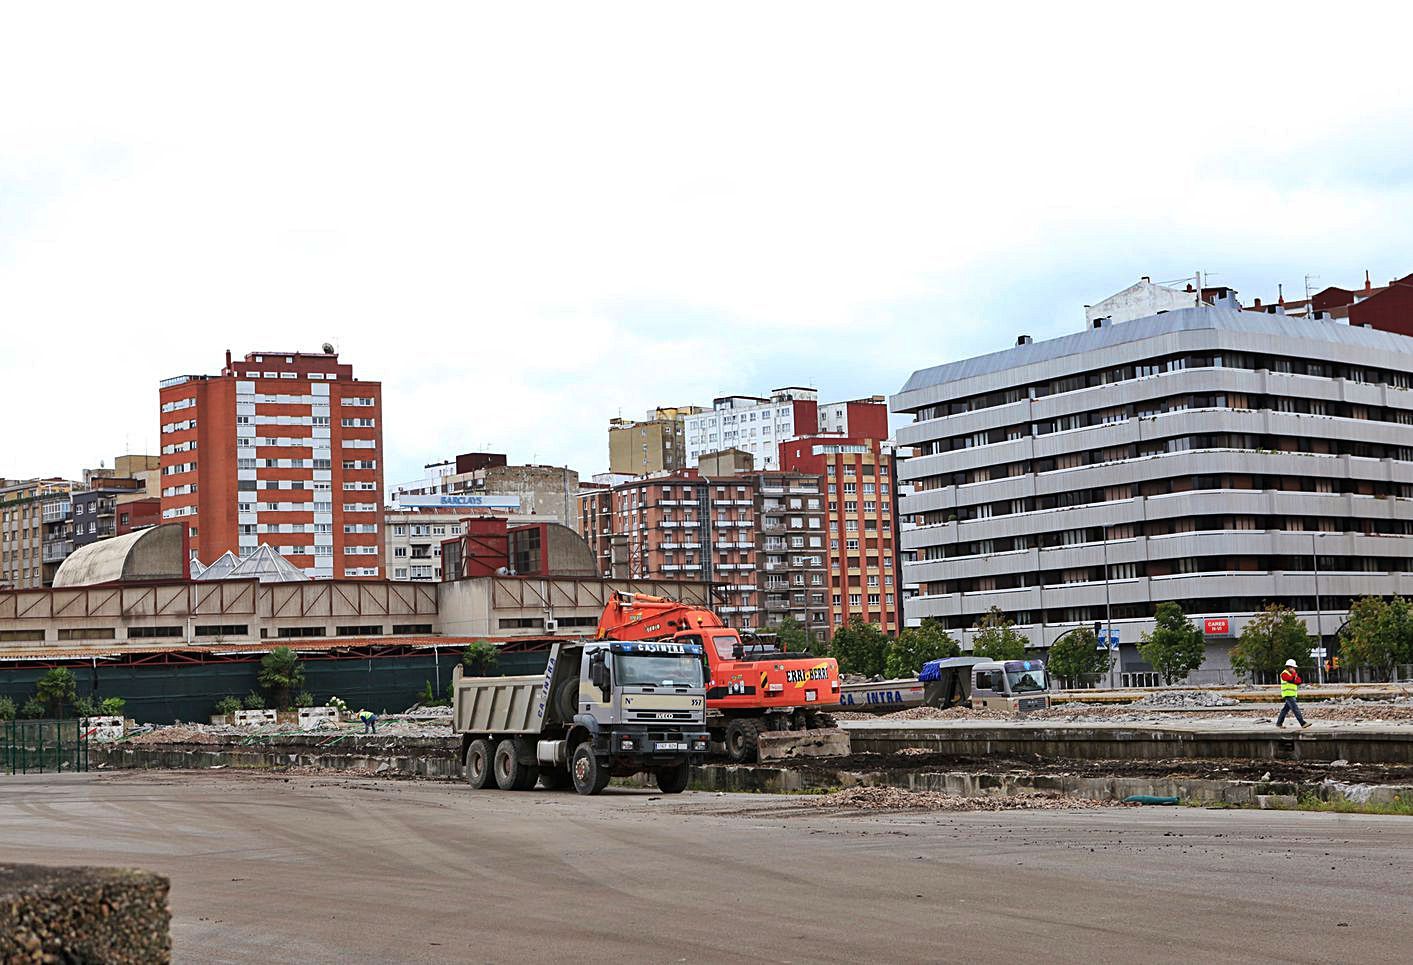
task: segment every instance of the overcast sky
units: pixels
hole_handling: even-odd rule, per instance
[[[225,351],[312,349],[332,340],[359,376],[383,381],[387,482],[417,477],[426,461],[487,447],[520,462],[567,464],[586,475],[606,470],[608,418],[787,384],[815,384],[828,400],[897,391],[913,369],[1082,328],[1082,308],[1146,275],[1163,281],[1203,270],[1250,298],[1302,293],[1308,272],[1321,287],[1413,272],[1413,95],[1406,49],[1413,18],[1402,5],[1004,4],[381,4],[337,4],[191,4],[7,5],[0,27],[0,476],[70,475],[124,451],[157,451],[159,378],[218,371]]]

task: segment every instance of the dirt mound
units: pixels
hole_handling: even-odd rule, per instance
[[[1194,690],[1174,690],[1172,691],[1157,691],[1146,695],[1132,702],[1129,706],[1136,707],[1188,708],[1236,706],[1238,701],[1210,691]]]

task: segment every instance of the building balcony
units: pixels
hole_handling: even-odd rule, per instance
[[[46,543],[43,548],[42,558],[45,563],[61,562],[73,552],[74,544],[70,539],[62,541]]]
[[[49,523],[62,521],[72,517],[72,504],[69,500],[45,503],[42,512],[42,522]]]
[[[682,566],[678,564],[666,564],[660,567],[663,572],[678,572],[682,570]]]

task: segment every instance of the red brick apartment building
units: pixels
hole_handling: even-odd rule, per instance
[[[826,513],[830,627],[834,629],[857,616],[891,634],[902,630],[901,577],[897,563],[897,536],[894,510],[896,491],[891,447],[879,438],[824,435],[797,439],[781,444],[781,467],[824,479]]]
[[[207,565],[227,551],[244,556],[265,542],[313,578],[383,579],[382,546],[383,485],[382,472],[381,384],[354,378],[351,365],[340,363],[336,353],[259,352],[233,362],[229,351],[218,375],[187,375],[161,382],[161,520],[186,524],[192,554]]]
[[[757,580],[756,483],[747,477],[704,478],[691,469],[660,476],[632,480],[613,487],[586,487],[581,493],[581,526],[601,573],[615,578],[704,580],[712,582],[720,602],[715,608],[729,624],[741,627],[759,626],[760,603]]]

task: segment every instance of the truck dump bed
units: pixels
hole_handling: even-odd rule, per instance
[[[541,697],[544,680],[543,675],[462,678],[459,666],[453,675],[453,730],[458,733],[525,734],[539,733],[542,726],[543,711]]]

